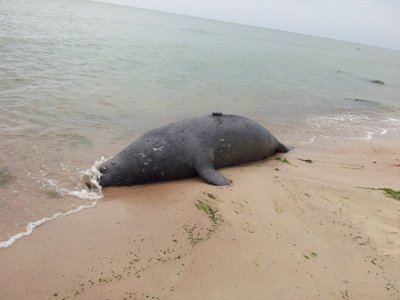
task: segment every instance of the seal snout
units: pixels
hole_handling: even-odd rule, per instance
[[[98,171],[102,174],[105,174],[109,172],[111,168],[115,165],[115,161],[107,160],[109,161],[104,162],[100,165],[97,167]]]
[[[99,178],[99,185],[101,185],[103,187],[111,185],[113,170],[112,166],[113,167],[116,164],[115,161],[108,161],[98,166],[98,170],[101,174]]]
[[[103,187],[110,185],[108,182],[109,182],[109,176],[105,176],[102,172],[102,176],[99,179],[98,184]]]

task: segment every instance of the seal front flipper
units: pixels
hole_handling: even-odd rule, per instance
[[[205,181],[210,184],[220,186],[227,185],[231,184],[231,181],[229,180],[219,173],[218,173],[210,162],[201,162],[196,164],[195,168],[199,176]]]

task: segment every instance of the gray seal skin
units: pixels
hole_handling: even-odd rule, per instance
[[[211,115],[187,120],[150,130],[111,159],[102,164],[98,169],[102,174],[98,183],[103,187],[112,186],[125,186],[194,177],[198,175],[207,183],[220,186],[228,185],[232,182],[216,171],[218,168],[256,161],[270,156],[277,152],[284,153],[290,151],[282,144],[267,130],[258,123],[243,116],[214,113]]]

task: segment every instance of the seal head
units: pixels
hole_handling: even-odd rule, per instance
[[[98,167],[98,169],[101,174],[99,181],[99,185],[103,187],[110,186],[116,186],[133,185],[135,181],[134,172],[129,170],[129,165],[125,164],[117,159],[110,159]]]

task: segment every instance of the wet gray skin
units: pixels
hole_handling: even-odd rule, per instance
[[[194,177],[198,175],[206,182],[215,185],[227,185],[231,182],[215,170],[219,168],[259,160],[270,156],[277,152],[288,152],[287,148],[282,144],[267,130],[255,121],[236,115],[227,115],[219,113],[213,113],[212,115],[191,119],[150,130],[111,159],[102,164],[98,169],[102,174],[99,183],[102,187],[132,185]]]

